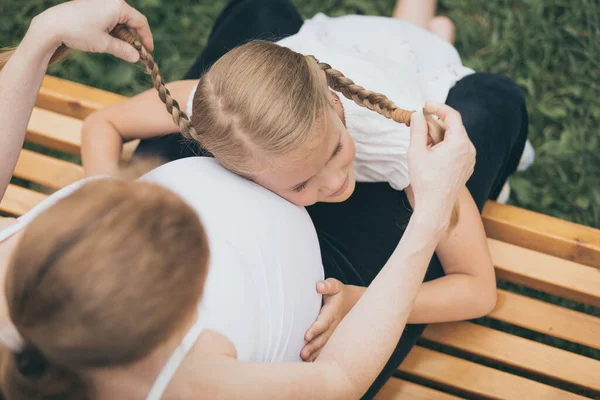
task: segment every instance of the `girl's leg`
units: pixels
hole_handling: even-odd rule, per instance
[[[442,16],[435,17],[437,5],[437,0],[398,0],[393,13],[393,17],[404,20],[429,31],[443,40],[453,44],[455,37],[455,28],[453,23],[448,17]]]
[[[346,202],[334,204],[320,203],[308,208],[320,238],[327,276],[335,277],[346,283],[366,286],[372,281],[397,246],[411,213],[409,204],[404,193],[394,190],[386,183],[357,183],[355,192]],[[477,73],[462,79],[450,92],[447,103],[461,112],[466,129],[477,150],[477,162],[474,173],[467,185],[480,210],[487,199],[496,197],[507,178],[516,168],[526,140],[528,123],[524,97],[519,87],[511,80],[503,76]],[[416,342],[424,330],[425,325],[408,325],[393,355],[365,398],[371,398],[391,376]],[[443,276],[443,269],[435,256],[429,266],[426,281]]]
[[[260,40],[277,41],[298,32],[303,23],[302,17],[290,0],[232,0],[218,17],[211,33],[206,47],[186,74],[183,79],[197,79],[216,61],[228,51],[251,40]]]
[[[254,39],[270,40],[274,41],[297,33],[303,22],[300,15],[290,0],[232,0],[219,16],[216,21],[206,46],[202,51],[188,72],[184,75],[184,79],[198,79],[211,65],[228,51],[235,47]],[[135,152],[135,156],[158,156],[168,161],[198,155],[210,155],[196,145],[185,142],[179,133],[175,133],[157,138],[142,140]]]
[[[397,0],[392,16],[394,18],[402,19],[411,23],[424,29],[428,29],[429,22],[434,18],[437,7],[437,0]]]
[[[431,19],[427,25],[427,29],[432,33],[437,36],[443,40],[453,44],[455,39],[455,27],[452,21],[448,17],[444,16],[438,16]]]

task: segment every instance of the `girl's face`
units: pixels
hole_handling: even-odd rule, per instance
[[[349,198],[355,187],[353,161],[355,154],[355,145],[343,122],[343,109],[336,95],[332,92],[332,107],[327,107],[325,114],[321,120],[319,128],[321,132],[316,137],[313,150],[291,155],[288,159],[280,159],[273,162],[273,168],[268,168],[253,177],[256,182],[287,200],[299,206],[309,206],[319,202],[342,202]]]

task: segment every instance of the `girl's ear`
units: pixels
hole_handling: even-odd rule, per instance
[[[331,90],[329,90],[330,98],[330,100],[332,103],[334,105],[339,103],[339,99],[337,95]]]
[[[331,90],[329,90],[330,96],[330,103],[333,107],[335,109],[336,113],[344,125],[345,127],[345,124],[346,126],[344,109],[339,98],[337,94]]]

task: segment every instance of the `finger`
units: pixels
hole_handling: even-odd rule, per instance
[[[139,36],[143,46],[149,51],[153,51],[154,48],[153,37],[147,18],[140,12],[126,3],[124,3],[119,21],[120,24],[124,24],[136,31]]]
[[[462,118],[459,112],[444,104],[428,102],[425,107],[430,112],[440,116],[442,119],[438,120],[438,122],[444,122],[446,127],[445,138],[452,138],[453,141],[455,137],[467,138],[467,134],[462,121]]]
[[[428,139],[427,128],[427,124],[424,116],[422,112],[417,111],[411,115],[411,127],[410,125],[411,138],[410,143],[411,151],[425,151],[427,147]]]
[[[312,341],[304,346],[301,352],[301,356],[303,360],[310,360],[312,354],[316,352],[321,350],[323,346],[324,346],[331,335],[329,332],[327,332],[322,334],[317,337]]]
[[[423,114],[427,117],[428,116],[432,117],[439,126],[445,131],[447,128],[447,127],[444,121],[440,118],[435,118],[438,116],[428,111],[427,111],[426,107],[423,107],[422,112],[423,110]]]
[[[109,36],[107,45],[106,52],[111,54],[126,61],[133,63],[139,61],[140,56],[138,51],[134,47],[128,43],[119,39]]]
[[[308,342],[312,341],[316,337],[326,331],[331,325],[331,317],[327,315],[323,315],[323,310],[317,319],[311,326],[307,331],[305,335],[305,340]]]
[[[425,105],[425,109],[428,113],[436,115],[441,118],[445,121],[448,116],[452,114],[457,114],[460,118],[460,115],[458,111],[446,104],[435,102],[437,101],[428,101]]]
[[[313,362],[317,359],[320,354],[322,350],[322,348],[319,349],[312,353],[311,354],[309,357],[308,362]]]
[[[317,292],[323,295],[333,295],[339,293],[342,287],[341,282],[336,279],[332,278],[328,278],[327,280],[321,281],[317,283]]]

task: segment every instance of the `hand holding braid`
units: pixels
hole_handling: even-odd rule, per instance
[[[146,71],[151,77],[155,88],[158,92],[159,98],[166,106],[167,110],[171,115],[174,122],[178,125],[182,135],[187,139],[198,140],[198,134],[191,124],[190,120],[186,113],[180,109],[178,102],[172,96],[159,72],[159,69],[152,56],[135,36],[129,31],[127,27],[123,25],[118,25],[110,34],[133,45],[138,51],[140,55],[140,61],[145,65]]]
[[[198,135],[196,131],[192,126],[189,118],[186,113],[181,110],[179,104],[172,96],[159,72],[159,69],[152,56],[130,30],[124,25],[118,25],[111,31],[111,35],[126,42],[131,44],[140,53],[140,61],[145,65],[146,71],[151,77],[155,88],[158,91],[159,97],[166,106],[167,110],[171,115],[176,125],[178,125],[183,136],[187,139],[197,140]],[[71,50],[66,46],[62,44],[55,52],[50,60],[50,64],[57,63],[66,57]]]
[[[411,116],[415,111],[409,111],[400,108],[388,98],[385,95],[368,90],[356,84],[350,79],[345,76],[339,71],[334,69],[328,64],[320,62],[311,56],[307,56],[317,63],[320,68],[326,73],[328,85],[333,89],[341,93],[347,98],[353,101],[360,106],[376,112],[388,118],[400,123],[410,126]],[[430,116],[426,116],[428,127],[428,133],[434,145],[442,141],[444,136],[444,130],[442,126]]]
[[[400,123],[410,126],[412,114],[416,111],[409,111],[400,108],[385,95],[368,90],[363,87],[356,84],[350,79],[345,76],[339,71],[334,69],[328,64],[319,62],[312,56],[306,56],[318,64],[318,65],[326,74],[328,86],[334,90],[340,92],[348,99],[353,101],[360,106],[376,112],[388,118]],[[443,140],[445,131],[441,124],[429,115],[424,115],[428,126],[428,134],[433,145],[438,144]],[[457,202],[454,206],[450,223],[450,229],[457,225],[459,217],[459,206]]]

